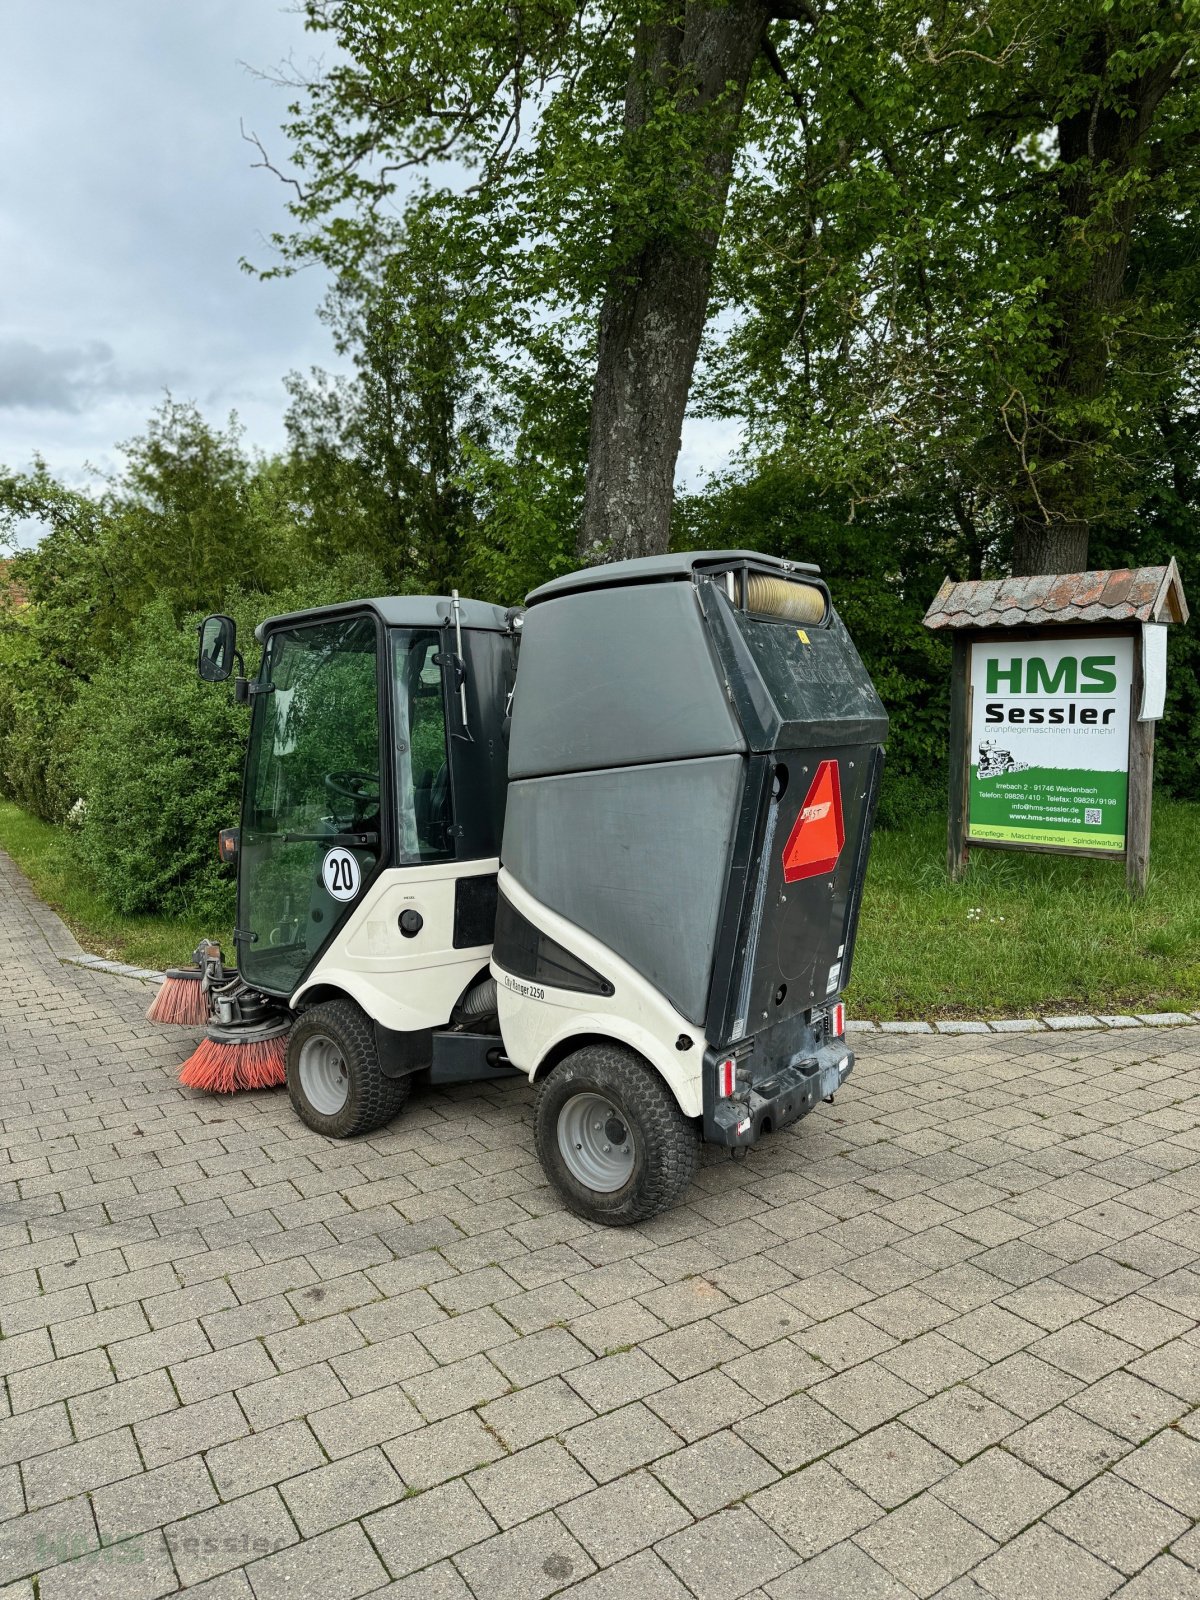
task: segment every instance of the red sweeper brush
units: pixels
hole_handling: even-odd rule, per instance
[[[286,1082],[286,1039],[290,1022],[282,1019],[256,1024],[210,1024],[201,1043],[184,1064],[180,1074],[180,1082],[188,1087],[218,1093],[275,1087]]]
[[[193,953],[191,966],[167,969],[163,983],[146,1014],[149,1020],[156,1023],[203,1026],[210,1014],[212,992],[238,980],[237,971],[224,966],[220,945],[206,939],[201,942]]]
[[[198,967],[167,969],[164,981],[146,1013],[147,1019],[153,1023],[201,1026],[206,1021],[209,1010],[208,995],[202,983],[203,974]]]

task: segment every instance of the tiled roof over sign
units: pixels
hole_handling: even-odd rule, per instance
[[[957,582],[946,578],[923,620],[930,629],[971,630],[1103,622],[1187,622],[1188,610],[1177,565],[1173,558],[1166,566]]]

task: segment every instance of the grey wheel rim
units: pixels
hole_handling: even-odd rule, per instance
[[[301,1087],[310,1104],[318,1113],[328,1116],[336,1115],[345,1105],[349,1094],[349,1075],[341,1050],[332,1039],[324,1035],[315,1035],[302,1043],[299,1057],[298,1068]]]
[[[580,1092],[566,1101],[559,1112],[557,1134],[560,1153],[571,1175],[583,1185],[597,1192],[610,1193],[622,1188],[633,1174],[635,1161],[634,1143],[624,1114],[605,1097],[593,1092]]]

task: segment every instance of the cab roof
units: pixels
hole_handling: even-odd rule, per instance
[[[373,612],[386,627],[439,628],[450,620],[452,600],[445,596],[408,595],[370,598],[326,606],[310,608],[267,618],[256,627],[255,636],[262,642],[267,632],[288,625],[298,625],[360,613],[365,610]],[[460,597],[458,610],[463,628],[503,632],[509,630],[511,613],[506,608],[477,600]]]

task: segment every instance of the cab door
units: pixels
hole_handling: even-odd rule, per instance
[[[364,613],[281,627],[269,636],[255,693],[240,837],[237,946],[239,969],[248,982],[278,996],[290,996],[349,913],[385,859],[386,769],[384,760],[380,629],[373,615]]]

